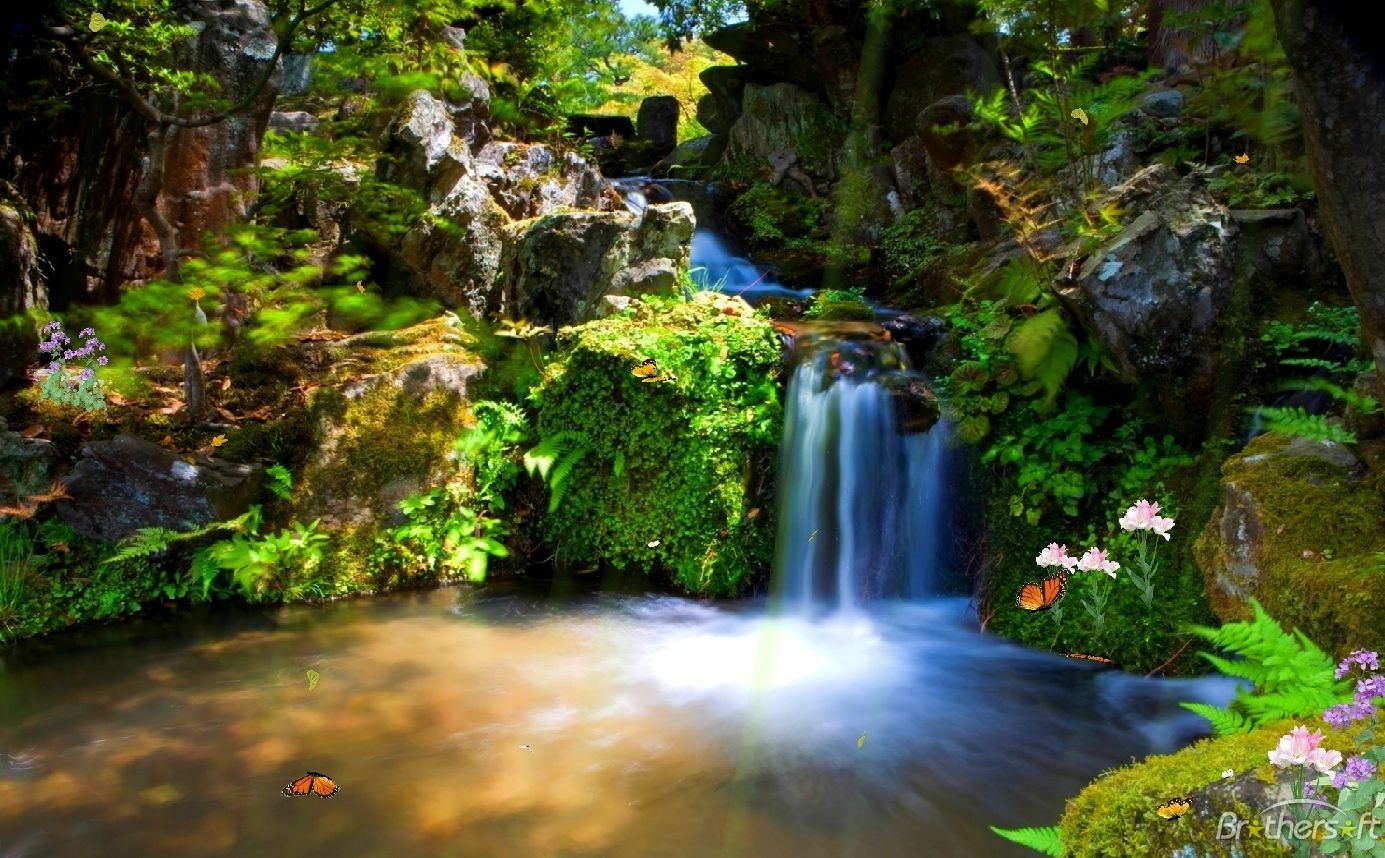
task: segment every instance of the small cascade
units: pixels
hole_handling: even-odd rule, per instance
[[[781,447],[779,525],[774,576],[776,595],[788,610],[809,613],[822,607],[850,610],[867,598],[892,597],[919,598],[933,593],[943,558],[947,425],[941,422],[924,432],[910,432],[915,414],[932,399],[922,378],[908,369],[906,358],[896,344],[878,341],[840,341],[828,339],[809,345],[813,351],[797,366],[786,395],[785,431]]]

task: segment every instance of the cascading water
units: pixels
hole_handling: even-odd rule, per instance
[[[841,359],[841,343],[829,339],[799,364],[789,384],[779,472],[780,502],[774,581],[784,608],[807,613],[823,605],[849,610],[867,597],[892,596],[919,598],[933,592],[942,554],[946,424],[937,424],[926,432],[902,433],[900,409],[925,392],[918,377],[908,372],[904,356],[894,344],[853,344],[852,360]]]
[[[907,358],[897,344],[859,340],[860,333],[822,327],[813,335],[799,338],[803,355],[789,384],[780,461],[779,521],[774,578],[775,593],[785,609],[806,614],[823,607],[849,610],[865,599],[889,596],[917,599],[934,593],[943,557],[947,427],[944,423],[922,432],[901,424],[900,415],[912,400],[930,396],[923,377],[910,371]],[[814,290],[787,288],[735,250],[717,228],[706,184],[633,177],[614,181],[630,211],[639,215],[650,202],[681,200],[693,204],[698,223],[690,252],[694,279],[700,286],[757,303],[770,298],[810,299]],[[878,317],[896,315],[896,311],[876,307]]]

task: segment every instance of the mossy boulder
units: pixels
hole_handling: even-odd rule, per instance
[[[1385,495],[1351,452],[1339,445],[1267,434],[1259,437],[1225,463],[1222,470],[1222,499],[1195,546],[1213,609],[1225,622],[1249,617],[1249,598],[1256,597],[1271,614],[1290,626],[1299,628],[1327,652],[1339,657],[1354,649],[1377,645],[1385,618]]]
[[[739,300],[702,292],[692,301],[633,301],[623,313],[559,332],[559,351],[539,392],[538,429],[544,440],[563,434],[565,452],[553,467],[564,472],[557,509],[540,518],[541,533],[563,563],[579,566],[664,573],[691,593],[732,596],[747,591],[767,573],[773,553],[772,472],[782,419],[778,375],[782,357],[781,343],[769,320]],[[643,384],[630,370],[645,359],[653,359],[669,381]]]
[[[329,382],[312,391],[308,409],[312,431],[311,454],[296,479],[293,516],[304,523],[320,518],[324,527],[337,533],[324,572],[337,579],[338,590],[371,589],[365,581],[365,548],[375,528],[399,523],[398,502],[446,481],[456,472],[453,445],[462,429],[471,423],[468,388],[485,369],[456,318],[451,316],[395,332],[376,332],[312,346],[305,360],[325,366]]]
[[[1287,774],[1269,764],[1268,753],[1286,733],[1304,721],[1285,720],[1247,733],[1202,740],[1175,754],[1155,756],[1103,775],[1068,802],[1061,822],[1062,838],[1068,858],[1142,858],[1153,855],[1218,856],[1238,854],[1243,858],[1281,858],[1288,854],[1279,841],[1254,836],[1243,830],[1235,853],[1228,852],[1234,841],[1216,838],[1222,813],[1232,813],[1242,820],[1254,819],[1257,812],[1293,796]],[[1324,747],[1340,751],[1344,757],[1360,750],[1351,731],[1338,732],[1323,724],[1310,722],[1309,728],[1324,731]],[[1154,813],[1157,806],[1179,795],[1191,799],[1192,811],[1179,820],[1165,820]],[[1236,775],[1224,780],[1222,773],[1230,768]]]

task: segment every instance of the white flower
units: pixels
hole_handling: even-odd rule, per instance
[[[1036,564],[1042,567],[1059,566],[1069,570],[1078,564],[1078,559],[1070,556],[1066,546],[1051,542],[1036,558]]]
[[[1155,515],[1150,522],[1150,527],[1157,535],[1162,536],[1167,542],[1171,538],[1168,532],[1175,524],[1174,520],[1170,518],[1162,517]]]
[[[1120,564],[1109,559],[1107,552],[1094,547],[1086,551],[1076,565],[1079,570],[1086,571],[1099,571],[1104,572],[1113,578],[1117,577],[1115,573],[1120,568]]]

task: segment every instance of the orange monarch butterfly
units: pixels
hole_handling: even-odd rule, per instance
[[[330,778],[322,773],[309,771],[304,776],[293,781],[283,789],[281,794],[286,797],[303,796],[313,794],[324,798],[334,796],[341,788]]]
[[[1024,610],[1033,612],[1049,609],[1061,598],[1065,591],[1065,575],[1054,575],[1044,579],[1042,583],[1028,582],[1021,587],[1016,598],[1016,606]]]
[[[1161,804],[1157,807],[1156,812],[1159,816],[1165,819],[1176,820],[1191,811],[1191,803],[1189,799],[1185,797],[1175,797]]]

